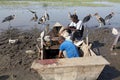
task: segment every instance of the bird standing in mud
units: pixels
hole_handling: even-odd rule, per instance
[[[82,22],[85,26],[85,23],[87,23],[90,19],[92,17],[91,14],[88,14],[87,16],[83,18]],[[86,26],[87,26],[88,25],[86,25]]]
[[[111,12],[110,14],[105,17],[105,22],[108,23],[113,16],[114,14],[114,12]],[[110,26],[110,23],[109,24]]]
[[[95,13],[94,15],[97,19],[100,25],[98,26],[101,27],[103,25],[101,24],[106,25],[105,21],[101,16],[100,17],[98,13]]]
[[[9,16],[4,18],[4,21],[3,19],[2,23],[7,22],[9,22],[9,26],[11,26],[10,21],[14,19],[15,17],[15,15],[11,15]]]

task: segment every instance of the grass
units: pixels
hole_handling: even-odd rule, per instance
[[[15,1],[0,1],[0,5],[10,5],[14,6],[19,5],[29,5],[29,3],[25,1],[24,2],[20,2],[19,0],[19,2]]]
[[[87,3],[75,2],[66,2],[68,3],[60,2],[58,3],[54,2],[53,4],[49,3],[51,4],[47,3],[44,2],[43,5],[46,6],[91,6],[95,7],[102,6],[107,6],[103,4],[93,4]]]
[[[42,6],[44,7],[51,6],[92,6],[96,7],[103,6],[103,7],[108,5],[101,4],[97,4],[87,3],[83,3],[85,2],[92,2],[96,0],[84,0],[85,1],[83,2],[83,0],[4,0],[0,0],[0,5],[6,5],[17,6],[21,5],[26,6],[31,4],[28,2],[32,1],[36,1],[39,2],[37,3],[42,2]],[[113,2],[118,2],[119,1],[120,2],[119,0],[108,0],[112,2],[115,1]]]
[[[76,1],[74,2],[78,1],[76,2],[80,1],[78,2],[83,2],[83,0],[0,0],[1,1],[40,1],[38,2],[42,1],[53,2],[71,2]],[[84,0],[84,2],[90,2],[95,0]]]
[[[111,2],[119,2],[120,4],[120,0],[108,0]]]

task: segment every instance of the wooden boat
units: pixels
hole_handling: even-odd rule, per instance
[[[83,44],[80,47],[84,54],[84,56],[83,57],[73,58],[68,58],[54,59],[50,59],[38,60],[34,60],[34,62],[32,64],[31,68],[35,70],[41,75],[44,80],[96,80],[104,68],[106,64],[107,66],[109,63],[105,58],[101,56],[97,56],[90,48],[90,46],[88,46],[83,40]]]

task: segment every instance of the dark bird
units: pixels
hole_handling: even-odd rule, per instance
[[[11,15],[7,17],[5,17],[5,19],[1,22],[3,23],[8,21],[9,22],[15,18],[15,15]]]
[[[104,26],[106,24],[104,19],[100,16],[98,15],[100,14],[96,13],[94,15],[98,21],[100,25],[98,26],[101,27],[103,23]]]
[[[112,12],[105,17],[105,22],[108,23],[113,16],[114,14],[114,12]],[[110,24],[110,23],[109,22],[109,24]]]
[[[92,16],[90,15],[92,14],[88,14],[87,16],[83,18],[82,22],[85,23],[89,21]]]
[[[82,22],[84,26],[88,26],[86,25],[85,24],[90,20],[91,16],[92,18],[91,14],[89,14],[83,18]]]
[[[15,15],[11,15],[9,16],[4,18],[4,21],[3,19],[2,23],[7,22],[9,22],[9,26],[11,27],[10,21],[14,19],[15,17]]]

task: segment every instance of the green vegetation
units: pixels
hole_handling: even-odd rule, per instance
[[[102,6],[106,6],[108,5],[99,4],[85,3],[88,2],[92,2],[96,0],[0,0],[0,5],[8,5],[17,6],[22,5],[26,6],[31,4],[32,1],[36,2],[34,1],[39,2],[37,3],[43,6],[43,7],[52,6],[96,6],[94,7]],[[120,2],[120,0],[109,0],[107,1],[116,2]],[[102,1],[100,0],[99,0],[97,1]]]
[[[27,1],[23,2],[18,1],[20,2],[14,1],[0,1],[0,5],[10,5],[14,6],[19,5],[29,5],[29,3]]]
[[[114,2],[119,2],[120,4],[120,0],[109,0],[107,1]]]
[[[72,2],[74,1],[77,2],[75,1],[79,2],[83,2],[83,0],[0,0],[1,1],[43,1],[56,2],[62,2],[60,1],[65,2]],[[84,0],[84,2],[90,2],[95,0]]]

